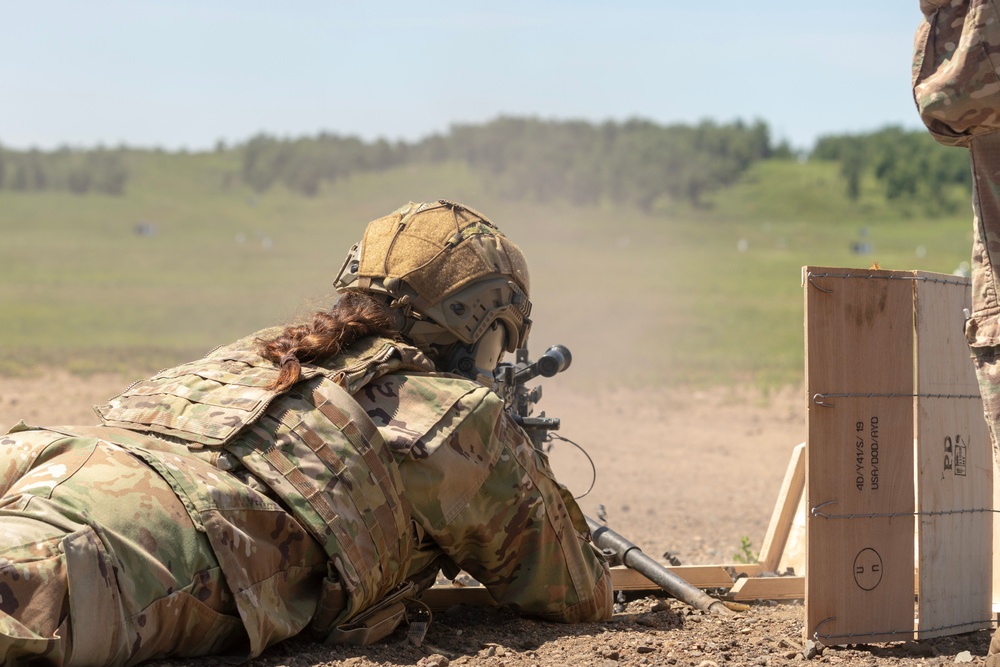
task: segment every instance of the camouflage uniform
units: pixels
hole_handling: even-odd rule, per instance
[[[922,118],[934,137],[943,144],[968,147],[971,154],[974,182],[973,202],[974,232],[972,279],[972,313],[966,325],[966,337],[972,349],[983,397],[986,417],[991,430],[995,455],[999,453],[997,436],[1000,423],[1000,309],[997,278],[1000,243],[1000,86],[997,70],[1000,65],[1000,23],[998,19],[998,3],[992,0],[955,1],[951,0],[921,0],[925,18],[916,35],[913,68],[914,97]]]
[[[942,144],[967,147],[970,151],[973,177],[974,242],[972,256],[972,313],[966,324],[966,337],[971,348],[983,399],[985,417],[990,429],[995,458],[1000,456],[1000,303],[997,276],[1000,269],[1000,74],[1000,3],[996,0],[921,0],[920,5],[925,17],[916,34],[912,76],[914,96],[920,115],[933,136]],[[994,636],[989,653],[1000,652],[1000,637]]]
[[[21,659],[61,664],[132,664],[154,657],[231,653],[244,658],[305,630],[326,641],[366,643],[393,631],[403,614],[401,600],[431,582],[438,569],[465,569],[486,585],[497,602],[549,620],[571,622],[607,618],[611,611],[610,579],[606,564],[590,543],[584,519],[568,492],[555,481],[546,460],[503,412],[500,397],[475,382],[437,372],[418,349],[386,339],[364,338],[328,365],[303,364],[303,378],[281,396],[267,389],[278,370],[256,354],[253,336],[136,384],[101,409],[102,426],[35,429],[21,425],[0,439],[0,535],[0,655],[8,665]]]

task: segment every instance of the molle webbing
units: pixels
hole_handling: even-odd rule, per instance
[[[385,498],[386,504],[375,507],[375,513],[385,534],[390,535],[408,528],[409,508],[404,506],[404,501],[397,491],[398,486],[392,479],[388,468],[372,446],[376,442],[379,449],[385,449],[385,444],[373,421],[349,395],[336,383],[327,383],[329,387],[342,394],[342,398],[350,399],[342,402],[350,414],[328,400],[318,391],[313,391],[313,399],[321,413],[340,429],[362,456],[370,472],[374,477]],[[329,452],[335,459],[335,455],[322,441],[317,438],[321,446],[317,454],[324,458],[323,452]]]
[[[380,555],[380,566],[387,571],[388,543],[392,536],[407,529],[408,512],[404,512],[400,498],[392,483],[387,467],[373,448],[373,442],[379,448],[384,447],[381,436],[374,424],[355,401],[334,382],[324,383],[324,390],[341,393],[342,404],[352,415],[328,400],[317,388],[312,391],[312,403],[348,440],[365,463],[367,470],[379,484],[382,494],[381,502],[372,508],[368,507],[370,500],[363,497],[360,492],[366,480],[358,478],[359,470],[349,467],[327,442],[302,420],[296,422],[291,412],[286,408],[278,418],[293,434],[300,438],[335,475],[337,479],[344,480],[349,495],[357,508],[366,508],[366,523]],[[374,524],[370,520],[369,509],[374,516]]]
[[[355,341],[343,354],[323,364],[303,364],[301,380],[283,394],[271,389],[279,369],[258,354],[259,341],[273,338],[280,330],[267,330],[215,350],[205,358],[164,371],[129,388],[98,411],[105,425],[142,433],[155,433],[190,449],[224,448],[240,459],[245,467],[272,489],[325,550],[350,600],[341,622],[384,597],[404,579],[413,552],[409,506],[400,493],[402,483],[392,455],[377,428],[352,395],[377,377],[399,370],[433,371],[433,365],[416,348],[388,339],[369,337]]]
[[[252,444],[258,445],[260,454],[308,503],[334,535],[340,548],[347,552],[350,562],[360,564],[369,565],[357,549],[334,508],[322,491],[271,443],[264,441],[257,441]],[[310,522],[306,525],[315,533],[315,526]]]
[[[400,494],[401,482],[385,443],[373,422],[355,400],[341,387],[324,376],[301,384],[287,395],[277,399],[260,421],[229,445],[229,449],[241,457],[245,465],[276,491],[327,551],[352,600],[347,616],[379,600],[403,579],[410,557],[409,506]]]

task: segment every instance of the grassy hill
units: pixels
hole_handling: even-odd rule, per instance
[[[883,268],[950,272],[969,257],[972,212],[928,219],[916,207],[886,202],[873,183],[865,183],[858,202],[847,201],[835,164],[776,161],[758,162],[737,185],[709,196],[703,209],[662,203],[649,214],[608,206],[580,208],[499,200],[480,176],[459,164],[405,167],[341,180],[310,199],[278,188],[258,195],[238,183],[239,157],[233,152],[184,155],[133,151],[127,155],[131,176],[125,197],[44,192],[0,192],[0,372],[24,372],[39,364],[56,364],[82,372],[111,368],[139,374],[185,360],[257,328],[299,317],[330,301],[332,278],[366,222],[412,200],[455,199],[485,212],[525,250],[531,264],[535,323],[531,340],[534,353],[558,341],[574,350],[573,383],[706,384],[749,382],[766,386],[802,380],[802,304],[800,269],[803,265],[866,266],[877,260]],[[852,244],[870,244],[871,254],[852,253]]]

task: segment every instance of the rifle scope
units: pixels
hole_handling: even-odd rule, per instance
[[[567,347],[558,344],[550,347],[533,363],[526,367],[517,371],[514,378],[517,383],[523,383],[540,375],[544,377],[551,377],[569,368],[572,360],[572,355]]]

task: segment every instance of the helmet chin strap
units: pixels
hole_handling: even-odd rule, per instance
[[[498,321],[494,321],[484,334],[471,345],[456,343],[442,353],[439,358],[441,367],[445,370],[468,378],[490,388],[494,385],[494,372],[505,351],[507,336],[506,328]]]
[[[512,337],[505,320],[497,319],[490,323],[475,342],[467,344],[458,339],[451,331],[412,308],[406,299],[387,300],[399,323],[400,332],[434,361],[438,369],[465,377],[492,389],[495,383],[494,371],[505,353],[508,341],[518,339],[515,333]]]

